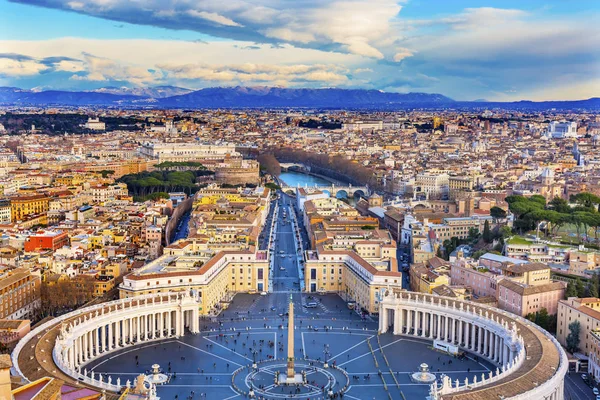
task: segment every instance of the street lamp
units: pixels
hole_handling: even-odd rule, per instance
[[[324,368],[328,368],[328,358],[331,354],[329,350],[329,344],[326,344],[325,343],[323,352],[325,357]]]
[[[256,356],[258,352],[258,351],[254,349],[252,350],[253,358],[253,368],[256,369],[257,367]]]

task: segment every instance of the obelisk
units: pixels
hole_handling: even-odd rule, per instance
[[[287,380],[295,379],[294,360],[294,310],[292,298],[292,294],[290,294],[289,309],[288,332],[288,350],[287,373]]]

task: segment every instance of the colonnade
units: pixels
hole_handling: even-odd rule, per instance
[[[87,371],[85,365],[97,358],[131,345],[135,345],[150,341],[182,336],[187,330],[194,334],[200,332],[199,309],[199,299],[193,297],[187,292],[181,293],[155,294],[120,300],[86,308],[67,314],[68,318],[60,325],[60,332],[56,340],[53,352],[53,360],[61,370],[77,380],[106,390],[119,391],[122,387],[120,381],[112,382],[111,377],[107,377]]]
[[[480,355],[501,366],[506,366],[516,355],[517,347],[511,332],[500,328],[494,324],[472,321],[466,317],[438,310],[422,310],[406,308],[397,308],[392,310],[388,308],[380,317],[381,325],[380,332],[386,332],[391,324],[395,335],[406,334],[432,340],[442,341]],[[393,317],[389,318],[391,313]]]
[[[564,377],[568,368],[568,360],[564,351],[555,338],[535,325],[519,316],[494,308],[481,305],[466,301],[425,294],[382,289],[379,304],[379,333],[386,333],[391,329],[394,335],[408,335],[432,341],[435,348],[454,352],[460,349],[484,357],[496,365],[496,370],[464,379],[464,382],[452,381],[447,375],[441,376],[441,387],[436,382],[431,385],[429,397],[433,400],[439,400],[465,391],[482,390],[494,398],[501,394],[493,391],[495,382],[515,381],[512,394],[503,398],[524,399],[564,400]],[[546,381],[532,382],[516,372],[524,368],[524,361],[532,362],[532,357],[539,361],[540,367],[547,371],[555,371],[547,374]],[[529,339],[527,346],[523,337],[525,333]],[[543,347],[542,342],[548,342],[552,345]],[[535,349],[533,353],[529,354],[530,347]]]
[[[88,328],[84,327],[82,334],[72,339],[73,345],[63,347],[62,356],[69,368],[77,368],[105,353],[116,350],[127,345],[133,345],[145,341],[183,335],[184,329],[184,320],[178,312],[170,310],[144,314],[117,320],[105,321],[98,321]]]

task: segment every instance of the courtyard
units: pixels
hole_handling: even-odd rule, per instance
[[[229,399],[244,398],[251,388],[260,390],[255,395],[268,399],[283,398],[314,399],[325,398],[323,387],[336,393],[344,389],[343,398],[364,400],[379,399],[424,399],[428,393],[430,385],[412,382],[410,375],[418,370],[421,363],[427,363],[438,379],[445,373],[454,381],[477,375],[478,379],[494,367],[486,361],[469,356],[461,359],[433,350],[430,342],[389,334],[377,335],[377,320],[369,317],[364,318],[347,308],[345,302],[337,295],[310,296],[302,293],[291,294],[295,312],[294,348],[297,372],[307,371],[306,379],[311,387],[305,390],[275,385],[275,371],[285,365],[287,354],[287,311],[290,293],[277,292],[264,295],[238,294],[228,309],[218,317],[201,321],[201,333],[129,347],[97,359],[86,366],[87,373],[102,374],[104,380],[131,382],[141,373],[149,373],[156,362],[170,378],[169,382],[158,387],[158,395],[163,399]],[[317,302],[316,308],[306,308],[307,302]],[[259,372],[252,368],[255,361]],[[325,362],[329,364],[328,368],[322,367]]]

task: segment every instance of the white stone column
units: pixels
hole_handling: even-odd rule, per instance
[[[143,316],[143,331],[142,333],[144,337],[144,340],[147,341],[149,337],[149,329],[148,314],[144,315]]]
[[[75,338],[73,341],[74,357],[74,367],[76,367],[78,366],[80,361],[79,354],[79,345],[78,347],[79,338]]]
[[[436,340],[440,340],[441,336],[441,315],[436,313]]]
[[[483,328],[480,326],[478,326],[478,351],[482,356],[484,353],[484,338],[485,334]]]
[[[446,316],[445,318],[446,322],[445,332],[446,332],[445,339],[446,343],[450,341],[450,337],[451,321],[450,317]]]
[[[407,327],[407,334],[410,334],[413,328],[413,316],[412,311],[413,310],[409,309],[407,311],[407,322],[408,320]]]
[[[182,331],[181,327],[182,321],[182,315],[181,315],[183,311],[179,310],[176,310],[175,315],[176,313],[175,320],[175,332],[176,336],[181,336],[183,332]]]
[[[486,329],[484,329],[484,354],[487,356],[489,356],[489,346],[490,332]]]
[[[74,369],[75,363],[74,356],[75,352],[74,349],[74,345],[68,348],[68,365],[70,369]]]
[[[113,349],[113,324],[112,322],[108,324],[108,331],[107,350],[109,351]]]
[[[462,346],[463,340],[463,322],[462,320],[458,320],[458,345],[461,346]]]
[[[507,345],[505,344],[503,347],[503,364],[505,367],[508,363],[509,359],[508,360],[509,353],[509,349]]]
[[[389,324],[388,323],[388,312],[389,312],[387,308],[383,307],[381,315],[380,314],[379,332],[383,333],[387,332]]]
[[[456,329],[456,319],[454,318],[452,318],[451,329],[450,341],[453,345],[455,341]]]
[[[106,326],[104,325],[100,327],[101,342],[101,346],[100,347],[101,353],[103,353],[107,351],[106,332]]]
[[[464,326],[464,347],[467,349],[471,348],[470,347],[469,338],[470,340],[470,323],[467,321],[465,321]]]
[[[136,331],[136,340],[137,342],[141,342],[141,316],[137,316],[135,319]]]
[[[82,355],[83,355],[82,359],[83,362],[87,361],[88,357],[88,341],[87,332],[86,332],[82,334]]]
[[[168,336],[172,336],[172,330],[171,326],[172,320],[172,313],[170,310],[167,314],[167,318],[166,322],[167,328]]]

